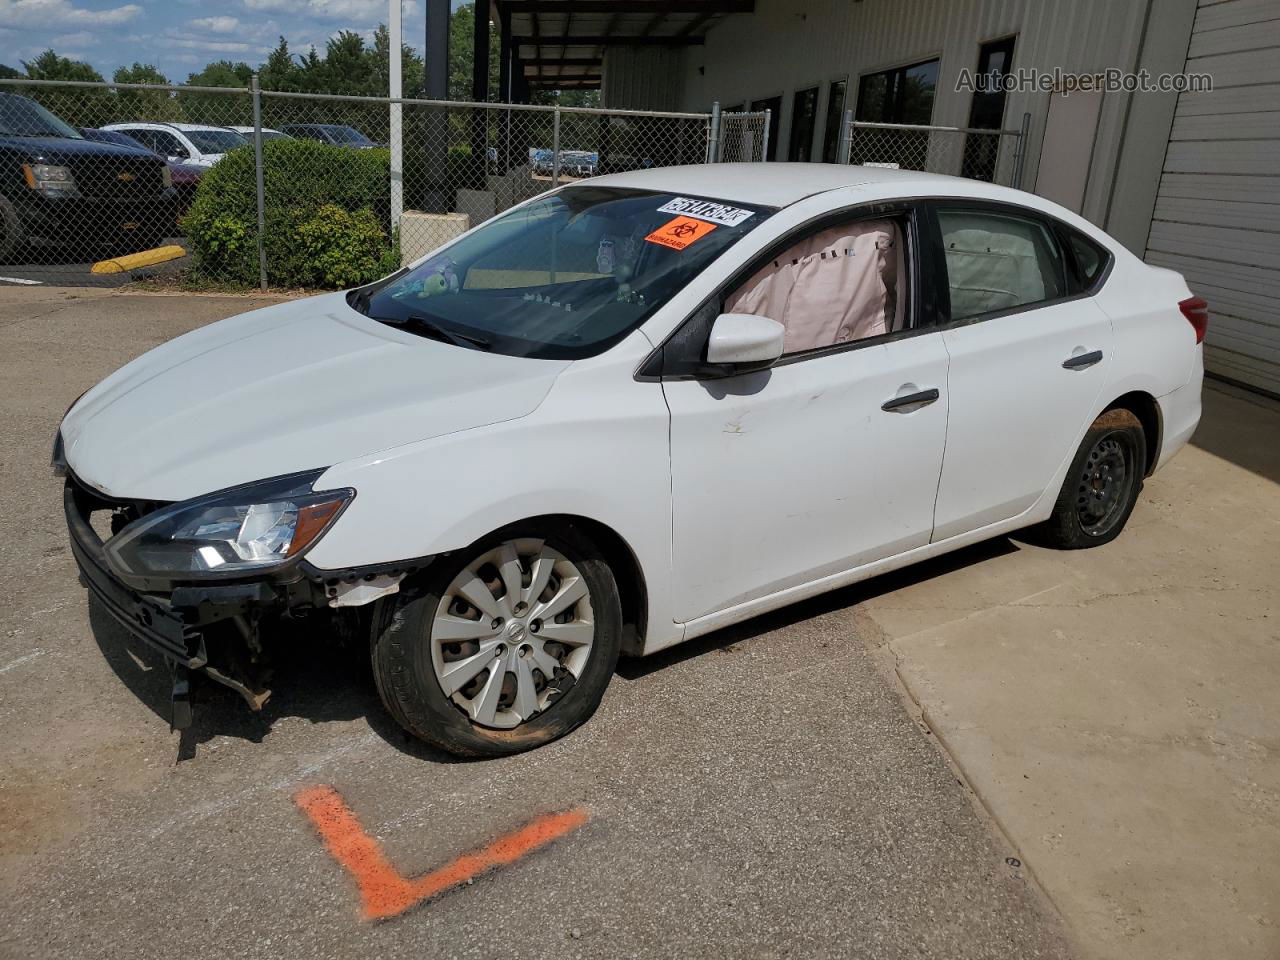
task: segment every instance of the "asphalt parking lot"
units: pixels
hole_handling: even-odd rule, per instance
[[[1213,394],[1205,421],[1213,430],[1149,483],[1131,531],[1104,550],[1061,554],[1006,539],[801,605],[620,668],[596,718],[566,739],[522,757],[459,764],[410,742],[383,712],[360,654],[298,635],[291,667],[263,715],[250,715],[230,691],[207,689],[187,737],[167,732],[168,674],[91,605],[76,582],[47,451],[60,413],[82,390],[131,357],[196,325],[254,307],[263,300],[27,287],[0,292],[0,406],[6,426],[0,516],[0,725],[0,957],[927,957],[1210,956],[1216,943],[1236,957],[1275,956],[1279,819],[1273,753],[1280,734],[1262,706],[1279,673],[1274,622],[1278,466],[1272,454],[1280,413],[1247,400]]]

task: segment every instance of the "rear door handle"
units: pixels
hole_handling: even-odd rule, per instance
[[[937,401],[940,397],[940,392],[936,387],[907,394],[896,396],[882,404],[881,410],[888,412],[908,412],[904,408],[913,407],[917,408],[925,406]]]
[[[1103,358],[1103,353],[1100,349],[1072,356],[1062,363],[1063,368],[1071,370],[1078,370],[1087,368],[1100,362]]]

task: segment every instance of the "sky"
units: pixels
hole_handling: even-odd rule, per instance
[[[171,81],[180,82],[212,61],[223,59],[259,64],[284,34],[294,52],[303,53],[313,44],[322,52],[326,41],[341,29],[353,30],[371,38],[375,26],[388,20],[388,0],[89,0],[0,0],[0,62],[21,70],[21,60],[29,60],[50,47],[63,56],[90,63],[108,80],[116,67],[138,62],[155,64]],[[425,13],[422,0],[403,0],[405,42],[421,50]],[[465,0],[451,0],[454,9]]]

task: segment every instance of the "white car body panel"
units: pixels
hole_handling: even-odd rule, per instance
[[[1060,464],[1075,453],[1075,446],[1065,447],[1062,438],[1081,435],[1095,417],[1098,397],[1107,380],[1113,344],[1111,319],[1087,297],[1038,309],[1032,314],[1014,313],[956,327],[941,334],[950,360],[948,387],[951,414],[947,426],[947,451],[937,492],[933,540],[942,540],[1021,514],[1041,496]],[[1061,366],[1070,356],[1100,350],[1104,359],[1092,366],[1072,371]]]
[[[166,123],[122,122],[104,125],[101,129],[117,131],[127,134],[140,130],[162,131],[175,137],[188,151],[189,156],[185,158],[180,157],[172,158],[189,165],[210,168],[226,154],[222,153],[203,153],[185,133],[190,130],[235,130],[235,128],[183,123]]]
[[[662,384],[671,413],[673,577],[677,618],[685,622],[738,603],[928,544],[947,428],[946,399],[908,412],[885,412],[880,406],[898,394],[945,387],[948,361],[939,331],[888,343],[831,354],[724,381],[679,381]]]
[[[362,317],[337,294],[285,304],[222,321],[159,347],[94,387],[73,407],[62,425],[66,456],[77,476],[111,496],[176,501],[224,487],[329,464],[316,488],[352,486],[358,496],[306,557],[323,571],[389,563],[459,550],[502,526],[535,516],[568,515],[606,526],[626,544],[640,569],[647,604],[646,653],[800,599],[1043,520],[1049,515],[1074,453],[1091,421],[1114,400],[1133,391],[1156,399],[1160,417],[1159,466],[1183,446],[1198,423],[1203,354],[1176,304],[1190,295],[1181,276],[1146,266],[1081,218],[1041,198],[984,183],[918,173],[805,164],[725,164],[707,167],[663,168],[597,178],[590,182],[781,207],[709,266],[625,339],[598,356],[567,363],[499,356],[426,340]],[[828,212],[881,201],[963,196],[1016,203],[1057,218],[1103,244],[1115,256],[1111,276],[1097,295],[1031,311],[775,366],[765,373],[714,381],[649,382],[633,376],[643,362],[718,287],[780,236]],[[903,415],[879,409],[906,384],[940,388],[940,401]],[[1060,368],[1077,349],[1103,349],[1104,361],[1081,372]],[[772,388],[751,393],[752,377]]]
[[[87,393],[64,420],[63,435],[67,462],[81,479],[110,496],[176,501],[242,483],[350,460],[388,448],[522,416],[536,407],[566,364],[554,361],[531,361],[465,350],[422,338],[361,316],[347,306],[341,294],[281,304],[194,331],[132,361]]]

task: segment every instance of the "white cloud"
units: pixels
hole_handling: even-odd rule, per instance
[[[242,0],[246,9],[253,11],[298,11],[306,5],[305,0]]]
[[[88,9],[76,6],[69,0],[0,0],[0,20],[12,27],[47,28],[52,24],[67,26],[104,26],[124,23],[134,19],[144,11],[136,2],[105,9]]]
[[[226,34],[236,31],[240,23],[236,17],[228,16],[213,16],[191,20],[191,26],[198,30],[204,30],[215,33]]]
[[[53,38],[54,47],[62,48],[73,46],[91,46],[98,43],[98,36],[88,31],[80,31],[72,33],[58,35]]]

